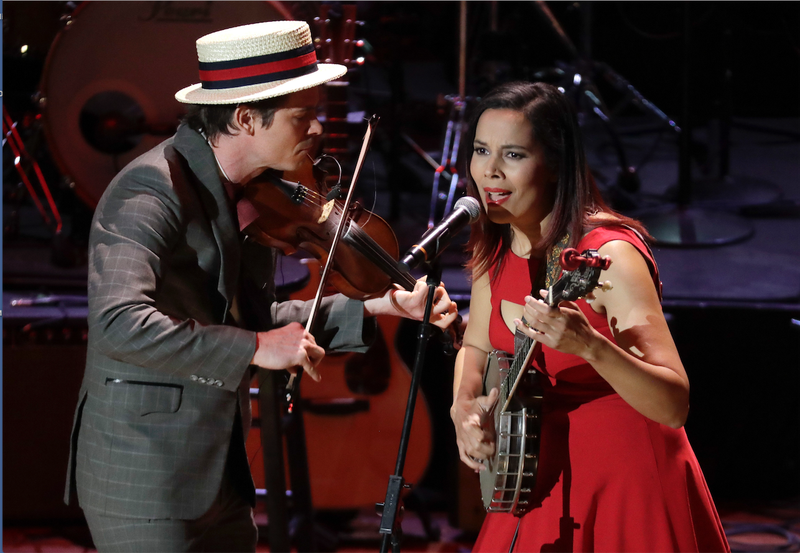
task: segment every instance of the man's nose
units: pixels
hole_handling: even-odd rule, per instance
[[[318,119],[314,118],[311,123],[308,133],[311,135],[317,136],[322,134],[323,130],[322,124],[320,123]]]

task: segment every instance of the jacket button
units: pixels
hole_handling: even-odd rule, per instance
[[[218,387],[222,387],[224,385],[223,381],[219,380],[218,379],[215,383],[216,386]]]
[[[192,374],[190,377],[192,381],[197,381],[199,377],[196,375]]]
[[[206,379],[203,377],[198,377],[197,381],[200,383],[206,383]]]

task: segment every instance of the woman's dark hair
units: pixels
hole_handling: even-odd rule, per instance
[[[586,231],[601,226],[624,224],[632,227],[645,236],[649,236],[641,223],[617,213],[610,209],[603,199],[590,172],[575,111],[568,99],[555,87],[546,83],[512,82],[498,86],[481,99],[473,114],[464,142],[468,194],[480,201],[479,192],[469,169],[474,151],[474,142],[478,121],[484,112],[491,109],[508,109],[523,113],[531,125],[533,137],[542,147],[546,165],[558,177],[551,221],[538,244],[531,244],[534,251],[544,251],[554,246],[569,232],[570,236],[570,247],[574,247]],[[482,206],[480,219],[473,225],[467,249],[472,255],[467,267],[476,278],[495,265],[494,276],[499,273],[501,261],[511,246],[512,232],[509,224],[498,224],[491,222]],[[589,218],[600,211],[614,216],[607,218]]]
[[[213,141],[220,135],[233,135],[237,132],[232,122],[235,110],[240,106],[247,106],[254,109],[261,115],[263,128],[271,126],[275,113],[285,102],[288,96],[284,95],[259,101],[236,104],[216,104],[202,105],[192,104],[188,106],[187,113],[184,119],[188,126],[194,130],[203,133],[208,140]]]

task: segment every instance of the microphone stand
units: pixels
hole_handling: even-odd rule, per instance
[[[376,509],[381,518],[379,532],[383,535],[381,547],[381,553],[387,553],[390,542],[394,553],[399,552],[402,535],[401,521],[403,509],[400,498],[403,489],[410,488],[410,484],[406,484],[402,475],[408,446],[418,390],[428,344],[432,331],[433,326],[429,321],[432,310],[435,291],[440,283],[442,270],[439,261],[435,260],[430,264],[422,265],[427,275],[428,292],[423,320],[419,327],[417,339],[417,347],[403,426],[394,474],[390,476],[384,503],[376,503]]]

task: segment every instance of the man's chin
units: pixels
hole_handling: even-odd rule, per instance
[[[305,174],[311,175],[311,170],[313,167],[312,162],[307,157],[304,159],[299,159],[295,162],[289,162],[282,164],[280,168],[276,167],[272,167],[275,170],[284,172],[284,178],[288,180],[301,180],[302,176],[307,175]]]
[[[303,151],[302,153],[297,156],[294,171],[305,170],[310,170],[313,166],[313,161],[307,151]]]

